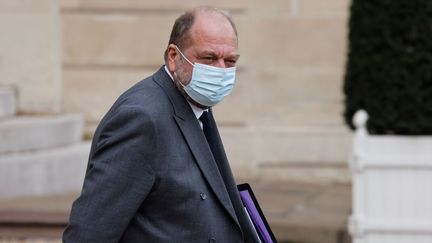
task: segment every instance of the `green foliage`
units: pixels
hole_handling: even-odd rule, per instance
[[[432,134],[432,0],[352,0],[351,13],[349,24],[349,49],[344,88],[346,109],[344,114],[347,124],[352,128],[352,117],[357,110],[364,109],[369,113],[368,130],[374,134],[400,134],[407,135]]]

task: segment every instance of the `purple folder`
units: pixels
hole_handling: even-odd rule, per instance
[[[277,242],[258,203],[252,190],[249,184],[245,183],[246,184],[241,184],[237,186],[239,191],[242,202],[259,238],[263,243],[277,243]]]

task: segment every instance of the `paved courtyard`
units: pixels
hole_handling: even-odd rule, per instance
[[[350,185],[336,184],[316,185],[301,183],[293,183],[251,182],[257,198],[279,242],[294,243],[347,243],[351,242],[346,229],[347,221],[351,206],[351,189]],[[79,194],[60,195],[47,197],[38,197],[9,200],[0,200],[0,243],[43,243],[60,242],[61,234],[67,221],[71,203]]]

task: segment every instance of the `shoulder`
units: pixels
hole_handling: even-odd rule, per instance
[[[152,76],[151,76],[137,83],[122,94],[118,98],[114,103],[108,112],[106,116],[111,116],[119,113],[123,113],[124,110],[128,111],[132,111],[136,113],[145,113],[149,115],[156,115],[163,111],[170,110],[172,109],[172,105],[168,97],[161,87],[154,82]]]

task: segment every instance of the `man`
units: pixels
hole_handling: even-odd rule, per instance
[[[95,132],[86,175],[81,195],[73,204],[69,223],[63,235],[63,242],[243,242],[258,242],[242,204],[210,109],[232,91],[235,74],[235,66],[238,59],[237,33],[231,18],[223,11],[208,7],[200,7],[187,12],[176,20],[165,55],[165,65],[152,76],[140,82],[120,96],[104,118]]]

